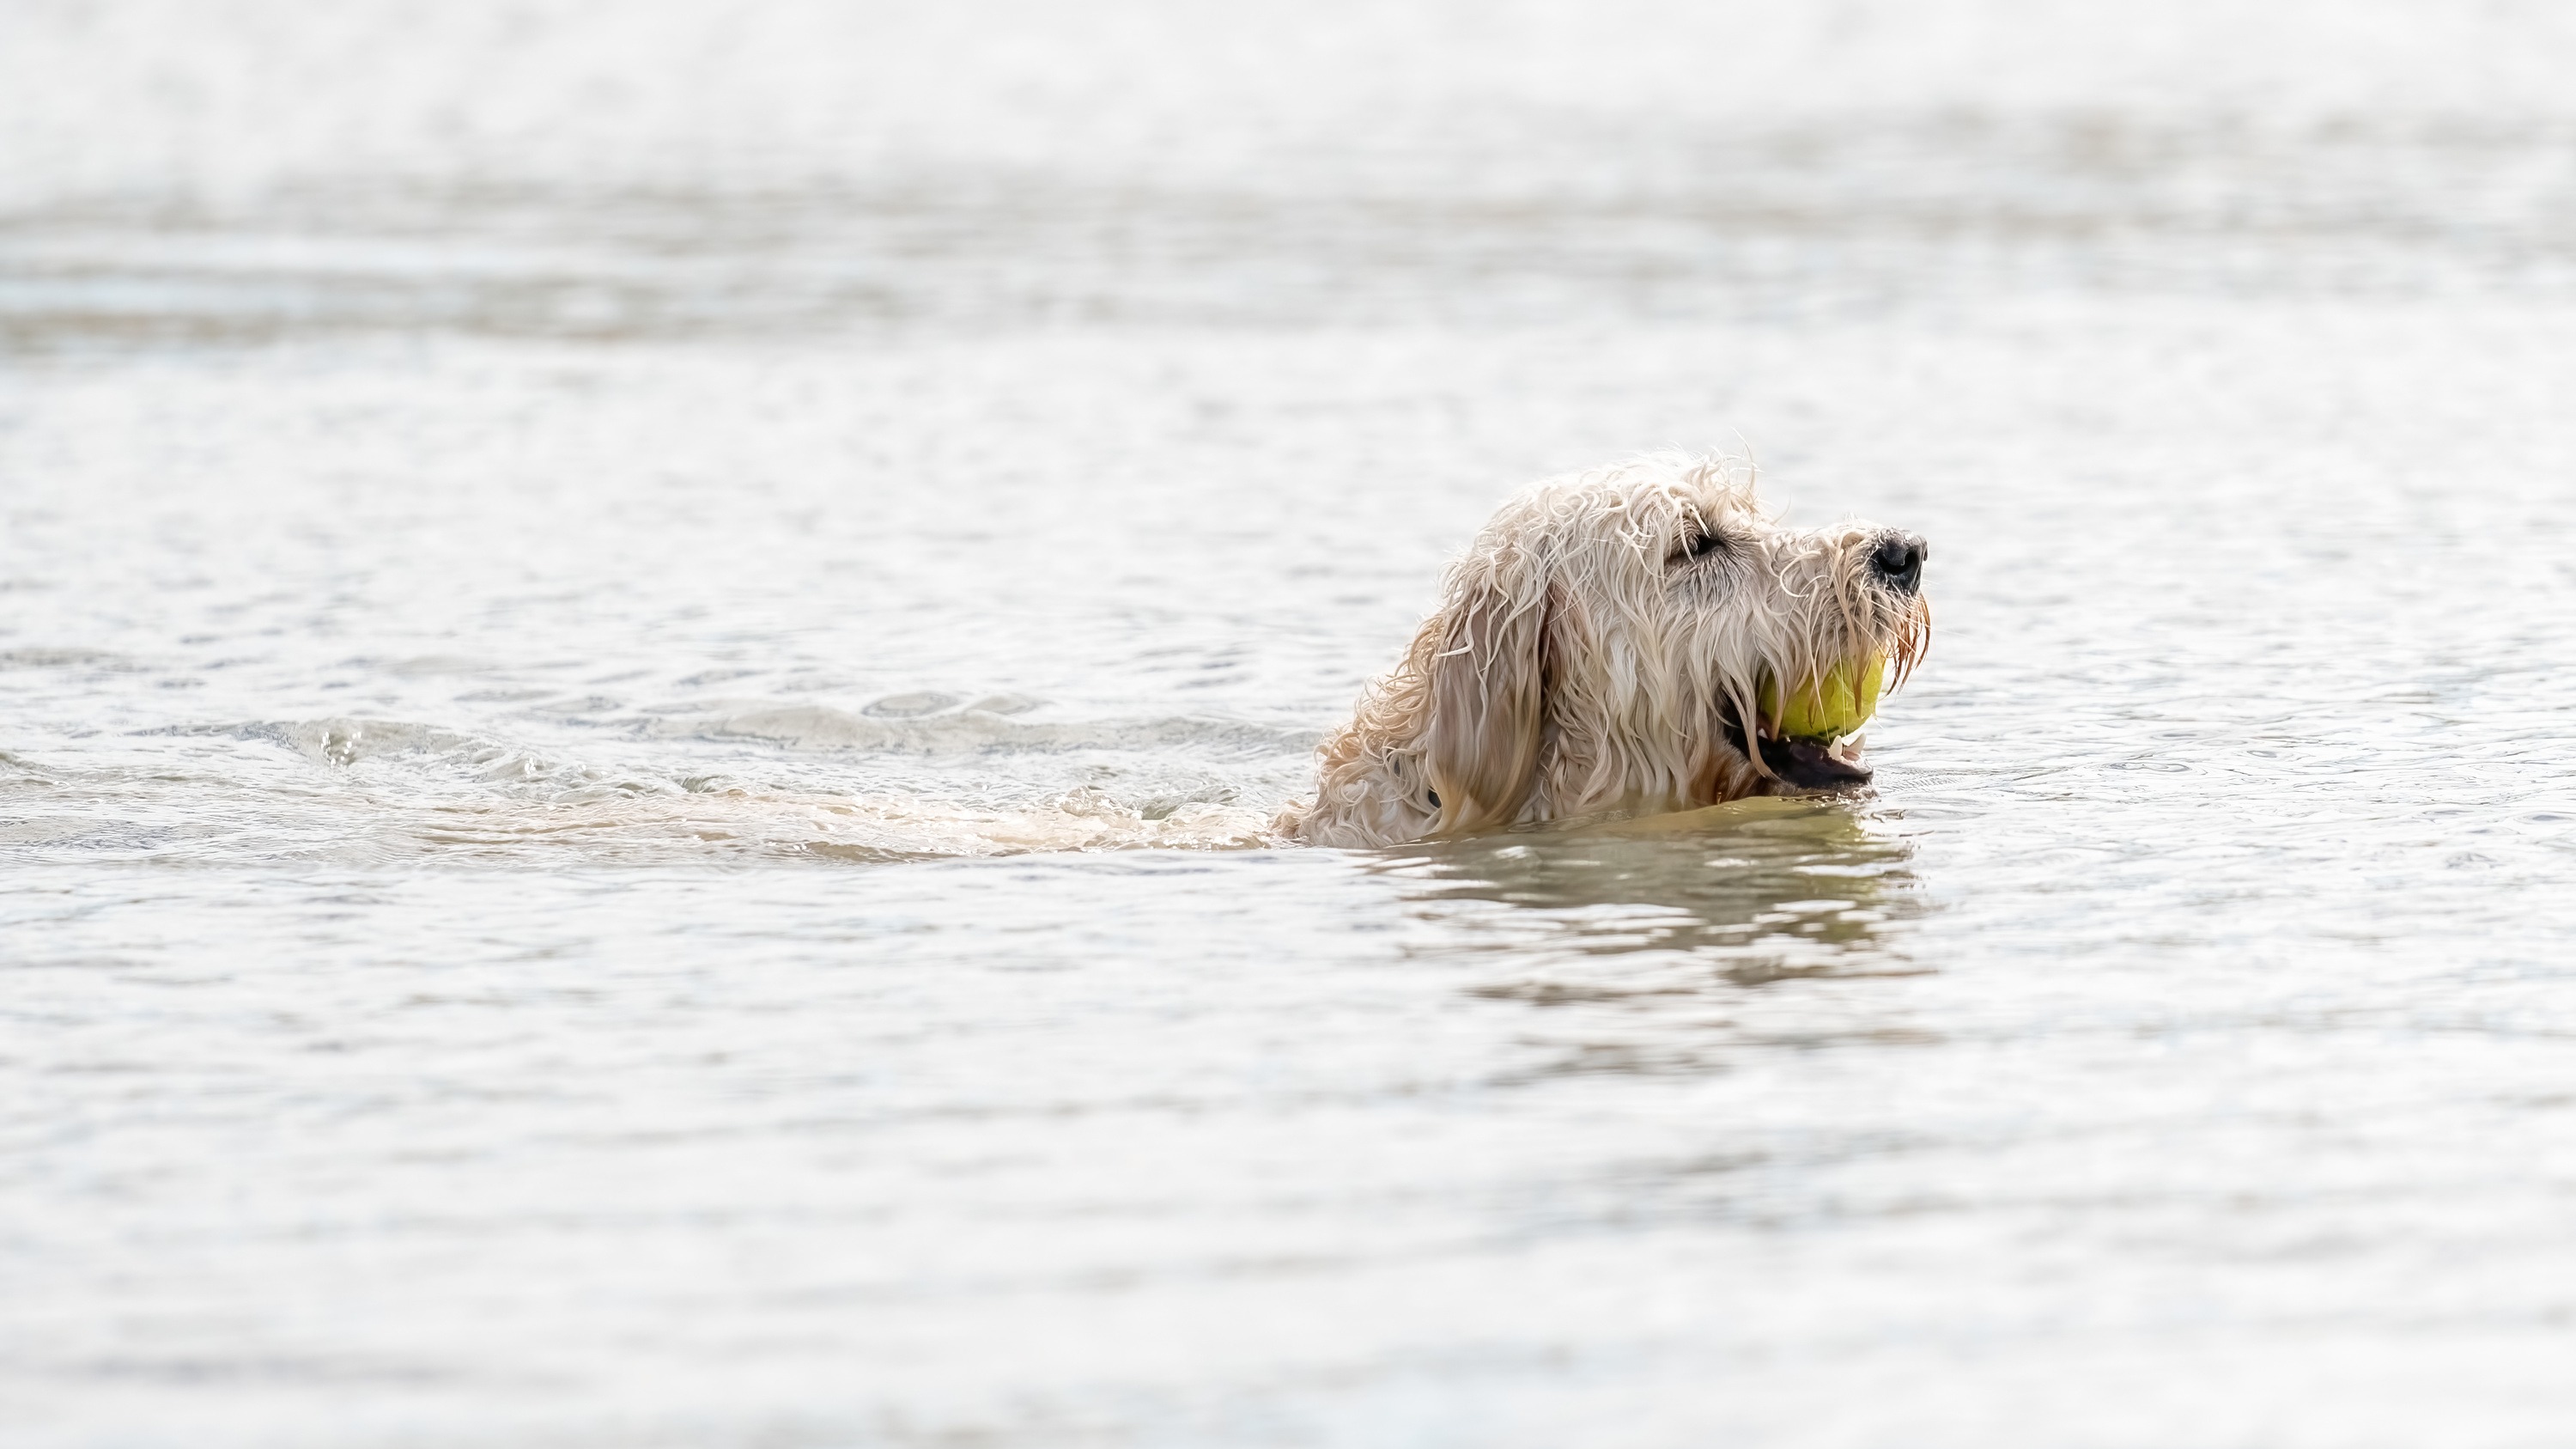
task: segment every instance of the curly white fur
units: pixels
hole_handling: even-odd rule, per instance
[[[1920,540],[1855,523],[1814,531],[1783,530],[1756,500],[1750,469],[1724,459],[1663,454],[1535,484],[1504,503],[1446,575],[1442,601],[1396,667],[1367,687],[1350,722],[1323,744],[1315,799],[1290,807],[1278,823],[1283,834],[1318,845],[1374,846],[1595,815],[1694,808],[1787,788],[1767,755],[1775,725],[1764,704],[1849,661],[1891,660],[1900,682],[1928,643],[1929,610],[1910,580],[1873,566],[1873,555],[1894,538],[1920,551]]]

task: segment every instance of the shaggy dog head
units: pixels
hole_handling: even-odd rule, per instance
[[[1915,535],[1854,524],[1813,531],[1783,530],[1757,502],[1749,475],[1722,461],[1661,456],[1535,485],[1503,504],[1448,574],[1441,604],[1398,667],[1369,687],[1351,723],[1325,744],[1316,800],[1289,828],[1321,844],[1381,844],[1615,811],[1686,809],[1773,791],[1846,788],[1868,780],[1847,738],[1867,715],[1889,673],[1901,682],[1928,643],[1929,609],[1918,590],[1926,545]]]

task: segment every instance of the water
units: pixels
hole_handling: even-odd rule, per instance
[[[0,962],[0,1417],[11,1445],[2507,1445],[2563,1442],[2576,1289],[2576,749],[2566,621],[2576,616],[2576,34],[2556,11],[2393,4],[2094,11],[1953,1],[1939,6],[959,10],[762,6],[19,6],[0,22]],[[1379,853],[1277,849],[1259,827],[1306,779],[1306,753],[1429,605],[1439,563],[1518,482],[1662,445],[1750,449],[1795,521],[1856,512],[1930,536],[1935,653],[1873,727],[1874,796]]]

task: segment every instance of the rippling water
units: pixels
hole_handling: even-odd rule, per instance
[[[1012,8],[174,5],[17,6],[0,43],[0,1143],[0,1417],[11,1445],[2541,1445],[2576,1421],[2576,740],[2576,108],[2561,95],[2576,33],[2554,10],[2417,6],[1737,8]],[[1306,782],[1309,750],[1427,608],[1441,559],[1519,482],[1664,445],[1749,449],[1797,521],[1857,512],[1931,537],[1936,651],[1871,729],[1876,793],[1370,854],[1272,848],[1259,826]]]

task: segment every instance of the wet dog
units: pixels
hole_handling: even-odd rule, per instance
[[[1867,783],[1856,734],[1889,678],[1901,683],[1928,646],[1931,613],[1919,589],[1927,548],[1920,536],[1853,523],[1809,532],[1782,529],[1757,501],[1749,471],[1724,459],[1659,455],[1535,484],[1504,503],[1445,577],[1442,600],[1397,666],[1365,689],[1352,720],[1323,744],[1314,800],[1290,807],[1278,824],[1285,836],[1324,846],[1374,846],[1591,817],[1690,809],[1761,794],[1841,790]]]

